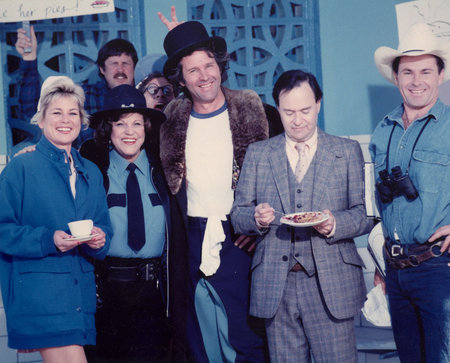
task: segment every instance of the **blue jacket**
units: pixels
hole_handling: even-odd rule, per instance
[[[71,154],[77,170],[76,197],[72,195],[69,180],[69,167],[65,161],[65,151],[58,149],[43,136],[34,152],[24,154],[12,159],[0,176],[0,280],[6,316],[10,347],[18,349],[35,348],[73,344],[95,344],[95,328],[94,317],[96,302],[92,259],[103,259],[108,249],[112,232],[101,173],[94,164],[83,158],[72,148]],[[64,253],[58,251],[53,240],[54,231],[61,230],[68,232],[68,222],[82,219],[93,219],[94,223],[106,233],[106,245],[96,251],[85,244]]]

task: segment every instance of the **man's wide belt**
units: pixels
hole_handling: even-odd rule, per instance
[[[432,258],[441,256],[443,254],[440,250],[442,243],[442,239],[435,242],[416,245],[403,245],[387,240],[384,246],[384,251],[386,255],[386,261],[393,269],[402,269],[410,267],[417,267],[423,262]]]

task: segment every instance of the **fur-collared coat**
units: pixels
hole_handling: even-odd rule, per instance
[[[264,108],[260,98],[253,90],[232,90],[222,87],[223,92],[227,103],[234,153],[234,159],[239,169],[241,168],[247,147],[251,143],[268,138],[269,128]],[[170,191],[174,194],[178,193],[185,177],[186,171],[185,151],[187,130],[192,106],[192,101],[187,97],[183,97],[174,100],[166,107],[165,112],[167,119],[161,126],[161,161]]]

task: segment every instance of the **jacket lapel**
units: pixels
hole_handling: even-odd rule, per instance
[[[332,166],[335,159],[339,155],[336,155],[333,143],[330,142],[330,137],[326,133],[319,129],[318,130],[318,141],[315,159],[316,157],[316,162],[314,174],[313,192],[312,199],[312,210],[320,210],[323,198],[326,194],[324,192],[329,184],[328,181],[329,171]]]
[[[275,182],[278,193],[280,198],[284,213],[290,213],[290,198],[288,178],[287,176],[289,171],[286,153],[286,143],[284,133],[274,137],[271,144],[272,150],[269,156],[269,161]]]

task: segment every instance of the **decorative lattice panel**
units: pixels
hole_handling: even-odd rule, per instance
[[[317,5],[315,0],[188,0],[188,15],[190,19],[201,21],[212,34],[220,36],[226,39],[231,59],[227,85],[231,88],[241,89],[246,88],[253,89],[260,95],[264,102],[273,103],[271,95],[273,84],[282,72],[292,69],[301,69],[311,72],[320,78],[320,67],[318,54],[319,34]]]
[[[145,48],[144,38],[142,34],[143,26],[141,14],[143,5],[140,0],[114,0],[116,9],[114,13],[109,13],[36,21],[32,22],[35,28],[38,44],[38,67],[40,75],[44,80],[47,76],[64,74],[69,76],[78,83],[95,82],[98,76],[98,71],[95,63],[98,51],[107,41],[116,38],[122,38],[132,41],[139,55],[142,55]],[[1,62],[7,65],[3,73],[5,101],[9,126],[12,132],[12,137],[8,142],[8,149],[11,150],[12,146],[24,140],[33,141],[36,136],[36,126],[32,126],[19,112],[18,103],[19,63],[20,59],[15,47],[17,28],[21,27],[21,23],[2,23],[0,27],[0,32],[2,47]]]

